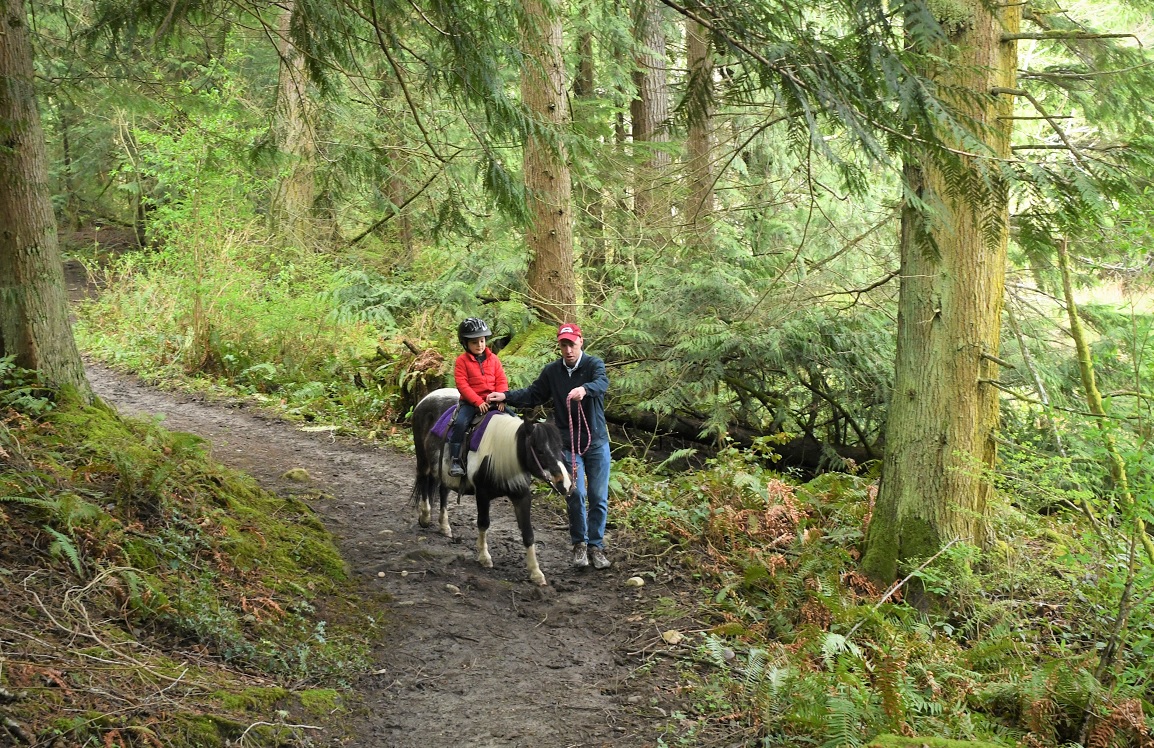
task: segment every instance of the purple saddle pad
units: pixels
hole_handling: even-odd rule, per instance
[[[437,420],[431,430],[431,433],[441,439],[446,439],[449,428],[457,410],[458,405],[453,405],[446,410]]]
[[[448,408],[438,419],[432,428],[430,432],[439,438],[447,439],[449,429],[459,406],[455,405]],[[483,418],[479,425],[474,430],[469,445],[469,449],[474,451],[478,448],[486,427],[493,416],[498,415],[510,415],[498,410],[490,410]]]

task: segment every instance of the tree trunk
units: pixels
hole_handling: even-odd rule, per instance
[[[280,56],[279,86],[276,113],[277,142],[285,160],[285,168],[273,198],[272,215],[277,230],[303,246],[310,246],[314,238],[313,208],[316,197],[315,173],[316,159],[315,123],[308,91],[305,58],[290,39],[295,9],[295,0],[286,0],[278,29],[278,52]]]
[[[1006,189],[991,168],[989,189],[963,194],[931,158],[909,157],[905,169],[907,188],[937,210],[929,218],[907,202],[902,212],[901,267],[895,381],[889,405],[881,485],[869,531],[863,569],[880,584],[895,579],[901,560],[929,557],[953,538],[982,544],[990,485],[987,472],[994,464],[999,392],[987,382],[998,379],[997,365],[986,356],[998,356],[1004,292],[1008,215]],[[1010,119],[1013,103],[1009,96],[993,97],[988,93],[995,87],[1012,87],[1016,71],[1016,42],[1001,42],[1001,34],[1019,29],[1021,5],[990,6],[976,0],[965,2],[966,20],[954,26],[952,57],[935,75],[944,90],[954,86],[970,93],[953,104],[973,119],[974,136],[984,140],[994,158],[1009,158]],[[989,163],[970,156],[961,166],[972,176]]]
[[[23,0],[0,0],[0,177],[0,300],[0,355],[14,355],[17,365],[39,371],[48,384],[75,388],[82,398],[91,400],[91,392],[69,322],[66,293],[55,219],[49,194],[46,146],[34,90],[33,56]]]
[[[670,163],[669,153],[660,145],[668,142],[669,99],[666,58],[666,40],[662,24],[662,4],[657,0],[636,0],[634,11],[634,34],[637,47],[635,79],[636,94],[631,107],[633,140],[635,144],[646,144],[639,147],[637,156],[640,162],[634,180],[634,211],[644,225],[662,225],[667,221],[671,205],[666,190],[660,187],[662,173]]]
[[[574,185],[577,207],[580,212],[579,221],[584,230],[578,233],[588,238],[579,246],[583,269],[582,283],[583,299],[586,303],[599,304],[605,300],[605,279],[608,260],[608,246],[605,227],[605,199],[600,184],[590,185],[579,170],[574,176]],[[577,74],[573,84],[573,95],[579,101],[591,101],[596,98],[593,38],[592,32],[585,32],[579,37]],[[589,112],[591,107],[583,107],[577,111]]]
[[[1151,561],[1154,562],[1154,544],[1146,530],[1144,519],[1135,509],[1135,500],[1130,488],[1125,461],[1106,423],[1107,416],[1102,397],[1097,386],[1092,357],[1074,295],[1066,239],[1058,241],[1057,249],[1065,302],[1085,397],[1090,413],[1094,415],[1107,453],[1109,471],[1116,491],[1122,502],[1127,514],[1134,517],[1136,531]]]
[[[409,182],[410,164],[402,143],[397,142],[382,151],[383,167],[387,175],[384,182],[383,191],[390,202],[395,225],[391,230],[403,248],[405,263],[411,263],[415,256],[415,247],[410,212],[406,205],[411,199],[411,188]],[[385,77],[380,88],[380,94],[383,104],[387,105],[396,98],[399,85],[395,85],[392,77]],[[381,117],[382,132],[390,132],[389,123]]]
[[[527,237],[530,260],[527,280],[532,304],[547,318],[557,322],[573,316],[576,302],[573,244],[572,188],[566,150],[560,135],[569,120],[563,58],[561,20],[550,0],[524,0],[524,27],[522,31],[526,51],[521,80],[522,97],[526,107],[541,127],[528,134],[524,148],[524,177],[531,219]]]
[[[700,249],[708,249],[714,199],[712,161],[713,63],[710,52],[708,32],[701,24],[691,20],[686,20],[687,58],[689,77],[687,89],[689,120],[686,169],[689,185],[685,214],[690,234]]]

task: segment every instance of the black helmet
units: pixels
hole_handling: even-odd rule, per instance
[[[464,320],[459,324],[458,331],[458,339],[463,348],[467,350],[468,344],[468,340],[478,338],[486,338],[490,337],[492,333],[486,323],[482,319],[471,317]]]

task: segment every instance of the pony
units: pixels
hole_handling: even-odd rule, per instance
[[[560,431],[553,424],[530,422],[513,415],[495,414],[489,418],[478,445],[468,444],[466,475],[458,479],[449,475],[451,460],[445,439],[433,433],[433,427],[444,412],[459,401],[459,392],[453,388],[442,388],[427,394],[414,408],[412,418],[417,467],[412,499],[419,507],[420,527],[430,527],[432,497],[439,494],[440,504],[439,533],[452,538],[446,500],[451,489],[460,494],[474,493],[476,501],[478,534],[476,559],[482,567],[491,568],[493,564],[487,545],[487,532],[490,525],[490,504],[496,498],[507,496],[511,501],[526,552],[526,560],[531,580],[540,586],[547,583],[537,561],[533,528],[531,524],[531,486],[533,477],[545,481],[556,493],[566,496],[573,490],[573,481],[565,463]]]

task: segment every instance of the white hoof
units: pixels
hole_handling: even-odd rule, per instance
[[[537,560],[536,553],[535,544],[530,546],[526,550],[526,560],[531,580],[538,585],[545,586],[547,582]]]
[[[439,525],[439,532],[444,536],[451,539],[453,535],[447,512],[441,514]]]

